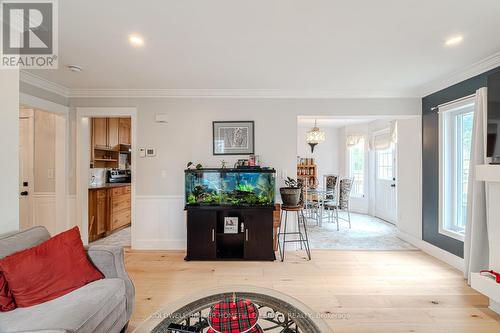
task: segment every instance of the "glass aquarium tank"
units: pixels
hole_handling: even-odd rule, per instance
[[[274,205],[275,197],[275,169],[195,169],[193,170],[185,170],[185,194],[186,206],[214,205],[215,206],[270,206]]]

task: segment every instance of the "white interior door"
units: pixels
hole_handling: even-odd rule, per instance
[[[24,230],[32,226],[32,202],[31,198],[33,178],[33,129],[32,125],[33,123],[32,112],[30,115],[30,110],[20,110],[19,127],[19,197],[19,207],[20,229]]]
[[[396,150],[394,143],[389,148],[381,149],[376,149],[375,154],[375,216],[387,221],[395,224],[397,221],[397,200],[396,177]]]

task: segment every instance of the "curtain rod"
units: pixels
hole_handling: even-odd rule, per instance
[[[444,103],[434,107],[431,107],[431,111],[433,111],[440,108],[441,107],[455,103],[468,99],[475,96],[476,95],[475,93],[470,95],[462,97],[458,99]]]

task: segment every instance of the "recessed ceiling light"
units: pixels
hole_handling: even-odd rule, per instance
[[[76,65],[67,65],[67,68],[72,72],[82,72],[83,70],[84,69],[80,66]]]
[[[141,35],[136,34],[133,34],[129,35],[129,41],[132,46],[136,47],[140,47],[144,45],[144,40]]]
[[[462,43],[463,39],[463,36],[459,35],[455,36],[454,36],[446,40],[445,45],[448,46],[454,46],[459,44]]]

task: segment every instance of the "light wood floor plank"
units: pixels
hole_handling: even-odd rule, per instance
[[[298,299],[323,316],[336,333],[398,333],[403,332],[426,333],[500,333],[500,316],[488,309],[488,299],[468,286],[459,271],[420,251],[347,251],[319,250],[313,252],[313,260],[307,262],[302,252],[288,252],[286,262],[185,262],[183,251],[136,251],[126,250],[126,267],[136,287],[136,307],[129,328],[129,332],[149,316],[170,302],[200,290],[227,285],[249,285],[275,289]]]

